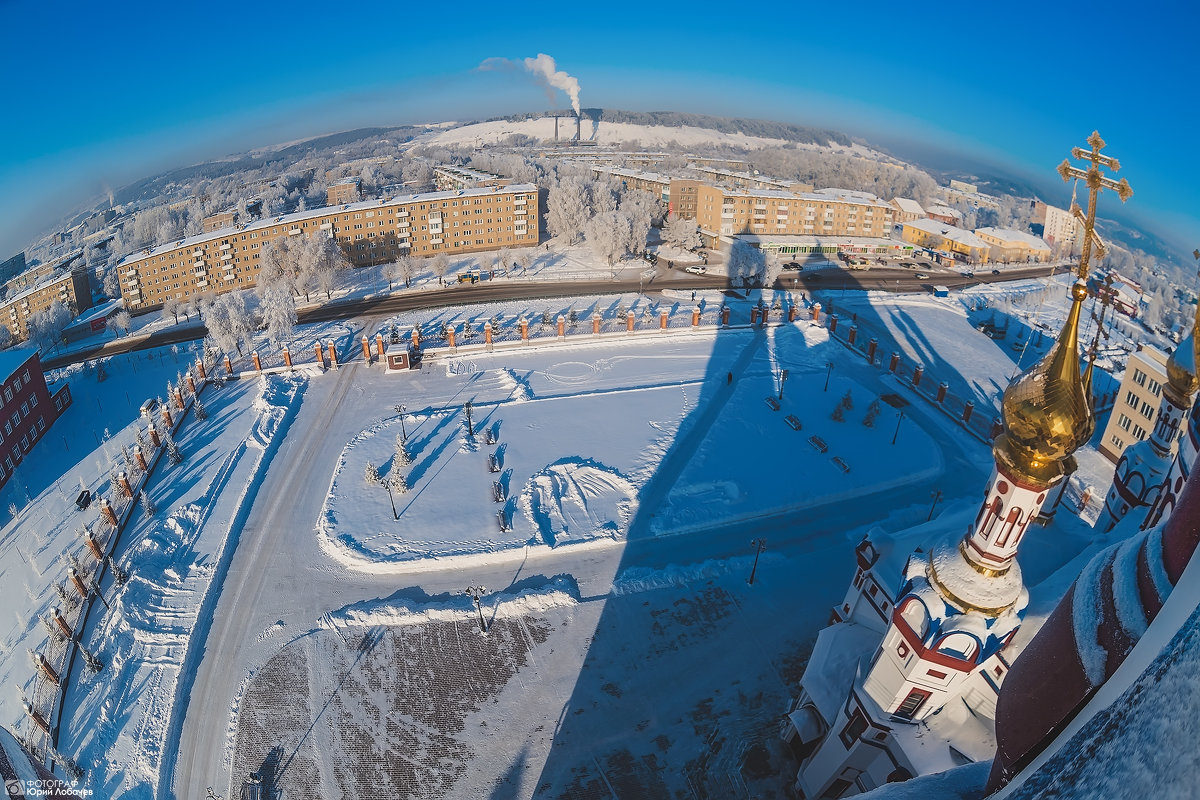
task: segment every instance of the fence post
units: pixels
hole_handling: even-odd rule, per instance
[[[256,371],[261,373],[262,369],[259,355],[257,351],[253,351],[251,355],[253,364]]]
[[[919,386],[923,373],[923,365],[918,364],[914,367],[914,371],[913,375],[912,384],[915,387]]]

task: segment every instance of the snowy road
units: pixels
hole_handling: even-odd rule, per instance
[[[323,554],[312,531],[329,484],[330,464],[336,461],[343,445],[369,424],[391,414],[390,402],[444,404],[445,383],[417,373],[405,381],[356,364],[311,381],[299,412],[268,471],[244,530],[217,604],[183,722],[175,762],[165,758],[158,796],[205,799],[209,785],[222,793],[242,776],[230,776],[231,715],[249,672],[260,667],[290,641],[311,631],[324,615],[353,603],[390,597],[402,590],[432,596],[460,594],[467,583],[482,584],[494,591],[529,576],[571,574],[582,597],[605,601],[618,571],[746,557],[750,537],[769,534],[771,552],[793,557],[838,543],[847,531],[873,523],[902,526],[924,518],[931,479],[912,487],[881,491],[867,503],[828,503],[736,525],[717,526],[682,536],[643,538],[580,549],[517,551],[498,556],[485,566],[432,570],[424,563],[410,573],[398,570],[385,577],[346,570]],[[936,483],[948,499],[972,494],[981,480],[977,457],[963,459],[961,448],[961,434],[944,419],[917,406],[907,416],[952,447],[942,449],[944,472]],[[762,341],[754,339],[718,348],[708,361],[684,362],[669,374],[653,376],[665,386],[745,368]],[[880,391],[895,391],[869,367],[849,361],[838,371]],[[692,451],[686,447],[663,464],[662,475],[679,475]],[[382,408],[364,408],[364,397],[393,396]],[[770,372],[760,372],[754,378],[770,383]],[[478,398],[478,402],[505,400],[499,396]]]

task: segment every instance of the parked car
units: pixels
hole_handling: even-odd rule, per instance
[[[707,270],[705,266],[701,265],[693,265],[685,268],[685,272],[696,275],[701,275],[706,274]]]
[[[992,269],[991,272],[992,275],[1000,275],[1001,271],[998,269]]]
[[[926,280],[930,278],[930,274],[919,272],[915,274],[915,278],[919,280]]]
[[[651,264],[656,264],[658,260],[658,256],[652,252],[646,252],[643,257],[645,261]]]
[[[792,261],[793,262],[788,262],[783,265],[784,269],[802,271],[804,266],[798,262]]]

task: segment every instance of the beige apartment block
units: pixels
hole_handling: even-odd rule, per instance
[[[237,211],[229,210],[206,217],[202,220],[202,228],[204,232],[211,232],[225,228],[229,228],[234,226],[237,219]]]
[[[334,238],[351,264],[356,267],[385,263],[401,255],[430,256],[440,253],[452,256],[509,247],[527,247],[537,245],[539,212],[537,187],[531,184],[516,184],[503,187],[420,194],[314,209],[261,220],[237,229],[203,234],[129,254],[118,263],[123,297],[129,310],[159,305],[168,299],[186,300],[198,294],[247,288],[255,285],[262,245],[282,237],[323,235]]]
[[[1154,347],[1142,346],[1139,350],[1130,355],[1111,415],[1102,436],[1099,447],[1100,451],[1114,463],[1118,461],[1126,447],[1149,437],[1153,431],[1163,385],[1167,381],[1166,371],[1167,355]]]
[[[76,269],[66,274],[46,278],[35,285],[12,296],[0,305],[0,323],[9,329],[16,339],[27,339],[29,334],[28,326],[31,316],[48,309],[55,302],[61,302],[74,317],[92,306],[90,283],[86,270]]]
[[[1037,199],[1034,203],[1032,221],[1043,226],[1042,238],[1052,247],[1060,247],[1067,251],[1077,242],[1082,230],[1082,225],[1069,211],[1049,205]]]
[[[497,175],[466,167],[450,165],[441,165],[434,168],[435,188],[440,191],[460,190],[487,187],[494,187],[505,186],[513,182],[511,179],[501,177]]]
[[[990,256],[990,247],[988,243],[973,233],[944,222],[930,218],[913,220],[903,223],[901,234],[903,240],[924,248],[952,253],[956,259],[974,263],[988,263]]]
[[[895,210],[888,204],[868,193],[836,189],[824,189],[813,192],[795,193],[783,190],[755,189],[734,190],[711,186],[699,186],[696,218],[702,235],[710,246],[720,238],[742,234],[770,235],[791,234],[823,236],[852,236],[878,238],[889,236]]]
[[[347,178],[328,186],[326,190],[326,201],[329,206],[359,202],[362,198],[361,188],[362,182],[360,178]]]

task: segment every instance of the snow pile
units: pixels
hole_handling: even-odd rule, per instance
[[[325,615],[319,622],[319,628],[337,630],[343,627],[407,626],[441,622],[474,622],[478,615],[472,597],[461,595],[427,602],[397,600],[393,601],[368,601],[352,605]],[[480,598],[486,620],[514,618],[544,613],[548,609],[572,607],[580,601],[577,584],[567,576],[559,576],[552,579],[543,587],[523,590],[517,594],[493,593]]]
[[[732,573],[746,573],[751,557],[738,557],[720,560],[709,560],[696,564],[677,565],[671,564],[662,569],[632,567],[622,570],[614,580],[611,594],[621,596],[667,588],[686,588],[724,577]],[[782,562],[780,558],[768,555],[760,558],[760,566],[765,566],[770,562]]]
[[[521,495],[521,504],[525,514],[537,530],[546,544],[552,547],[565,542],[607,536],[614,538],[625,534],[628,522],[636,508],[636,491],[632,482],[615,470],[590,460],[570,460],[550,465],[531,477]]]

